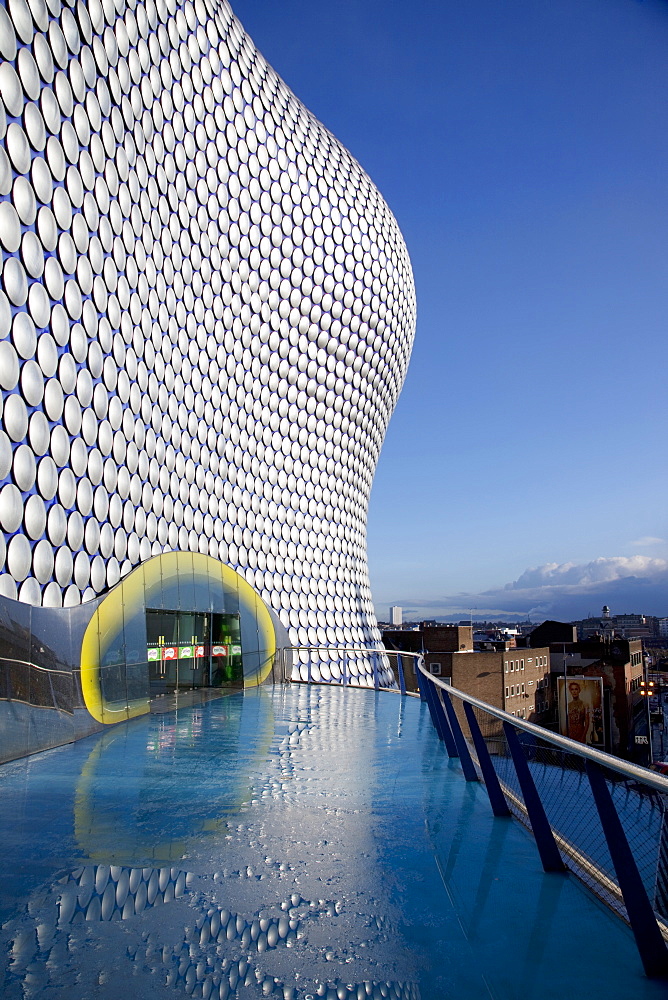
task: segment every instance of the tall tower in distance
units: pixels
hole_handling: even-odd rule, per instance
[[[392,626],[401,626],[403,621],[402,608],[399,606],[391,606],[389,610],[390,612],[390,622]]]

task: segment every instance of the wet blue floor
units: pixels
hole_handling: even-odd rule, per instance
[[[4,999],[42,997],[57,1000],[126,1000],[183,995],[218,998],[373,998],[567,1000],[659,1000],[666,986],[645,980],[630,932],[570,877],[543,875],[532,838],[513,820],[493,820],[483,786],[467,784],[434,737],[425,707],[414,699],[363,690],[298,686],[255,691],[162,716],[147,717],[68,746],[0,767],[0,988]]]

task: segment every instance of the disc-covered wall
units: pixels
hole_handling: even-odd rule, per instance
[[[373,647],[379,639],[368,583],[365,530],[368,498],[379,450],[405,374],[414,331],[415,307],[410,260],[393,216],[361,167],[298,101],[254,47],[225,2],[162,0],[8,0],[0,9],[0,386],[2,390],[0,445],[0,593],[22,604],[57,609],[97,600],[153,556],[176,550],[209,556],[235,569],[277,614],[295,646]],[[346,660],[350,681],[372,684],[371,659],[360,651]],[[314,678],[338,680],[339,667],[310,663]],[[307,653],[295,665],[296,676],[307,676]]]

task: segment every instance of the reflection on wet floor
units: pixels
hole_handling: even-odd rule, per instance
[[[569,880],[542,875],[531,838],[515,822],[493,821],[482,788],[466,784],[442,752],[419,701],[366,691],[300,687],[258,691],[135,721],[85,741],[0,768],[3,809],[0,815],[0,992],[4,1000],[129,1000],[183,995],[238,1000],[272,996],[286,1000],[381,1000],[464,1000],[491,997],[495,1000],[589,999],[604,992],[609,999],[659,1000],[662,988],[643,979],[629,933]],[[564,936],[587,942],[560,965]],[[605,957],[618,955],[619,968],[607,969]]]
[[[295,892],[281,903],[277,914],[260,913],[250,920],[223,907],[207,907],[204,895],[194,891],[191,902],[195,923],[186,927],[182,942],[172,947],[163,946],[159,932],[142,933],[140,943],[127,945],[127,959],[146,964],[153,972],[161,974],[164,985],[183,989],[187,995],[206,998],[214,996],[224,999],[234,996],[238,986],[260,986],[262,996],[279,996],[289,1000],[297,997],[297,989],[263,972],[256,959],[265,952],[281,947],[292,948],[304,937],[307,924],[321,913],[333,916],[339,904],[323,900],[307,901]],[[197,882],[194,874],[174,868],[130,868],[102,865],[86,866],[58,880],[39,905],[35,899],[29,906],[30,919],[22,918],[12,930],[11,922],[4,927],[10,938],[9,974],[22,982],[26,994],[38,996],[40,991],[54,986],[63,970],[62,956],[77,952],[76,937],[69,930],[78,924],[132,919],[148,910],[182,897]],[[332,1000],[375,998],[413,998],[419,995],[411,984],[365,982],[360,984],[333,982],[315,985],[316,995]]]

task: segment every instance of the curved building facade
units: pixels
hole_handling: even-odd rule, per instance
[[[283,626],[294,646],[371,647],[379,640],[369,589],[365,541],[367,503],[378,454],[408,363],[415,323],[414,289],[408,253],[391,212],[358,163],[302,105],[260,55],[224,0],[87,0],[7,0],[0,8],[0,382],[2,397],[0,444],[0,594],[7,609],[16,602],[38,609],[96,608],[104,595],[153,557],[174,551],[211,557],[240,575]],[[370,684],[372,667],[363,652],[348,658],[349,678]],[[318,678],[337,680],[337,668],[311,666]],[[306,672],[306,653],[293,669]]]

